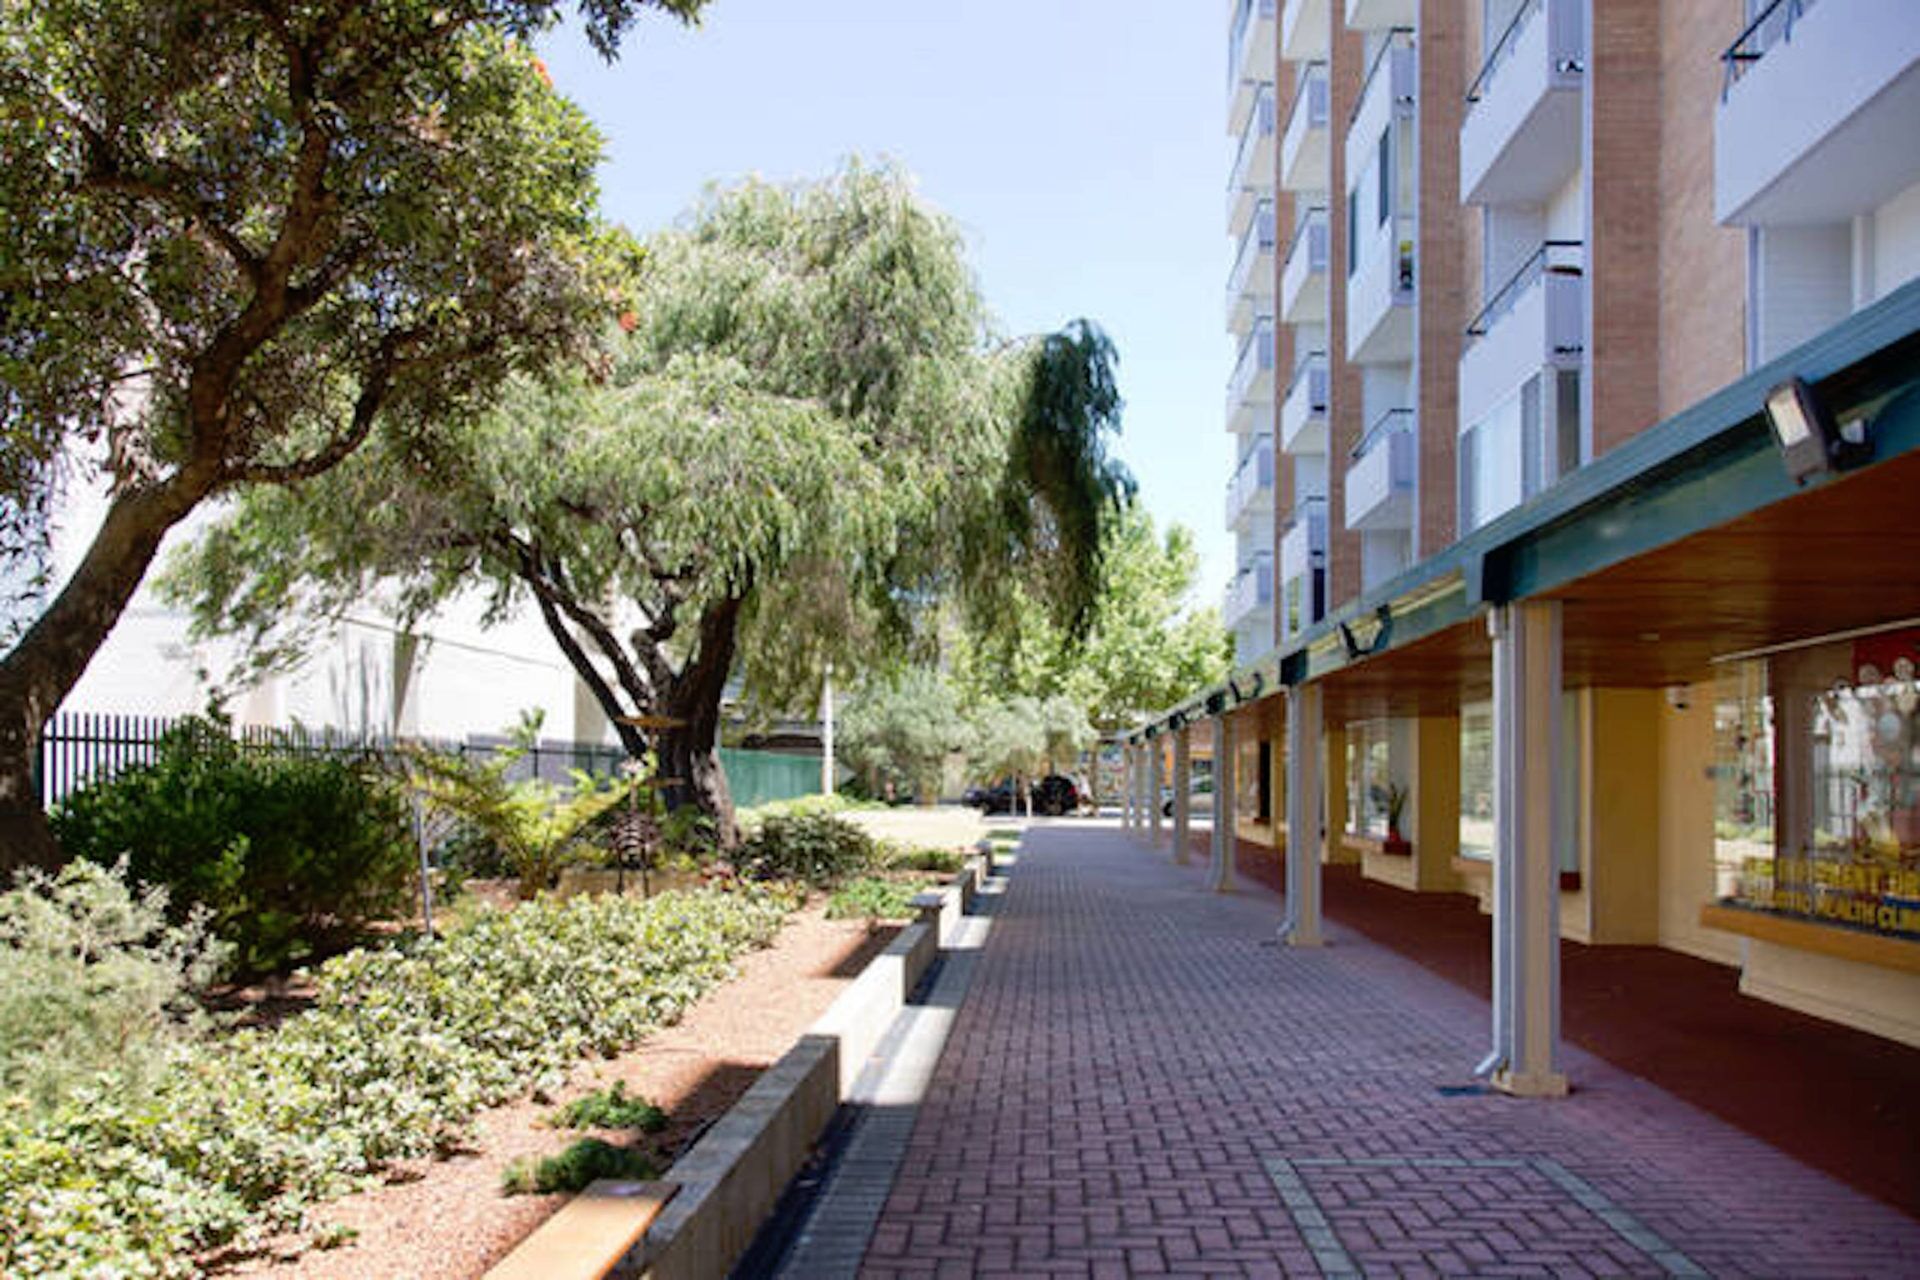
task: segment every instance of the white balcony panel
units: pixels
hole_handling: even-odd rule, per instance
[[[1271,316],[1260,316],[1242,346],[1228,385],[1226,401],[1228,431],[1244,435],[1264,418],[1269,418],[1274,391],[1273,374],[1275,351]]]
[[[1872,209],[1920,179],[1920,7],[1911,0],[1829,0],[1816,4],[1783,0],[1750,38],[1729,50],[1739,77],[1728,84],[1715,120],[1715,213],[1722,224],[1779,225],[1841,220]]]
[[[1281,13],[1281,56],[1289,61],[1298,62],[1328,59],[1330,51],[1330,0],[1286,0]]]
[[[1417,14],[1416,0],[1345,0],[1345,23],[1348,28],[1358,31],[1377,30],[1398,27],[1413,27]]]
[[[1325,454],[1328,447],[1327,424],[1327,399],[1328,377],[1324,357],[1310,357],[1297,369],[1287,389],[1279,411],[1279,436],[1282,449],[1292,454]]]
[[[1249,533],[1259,540],[1260,532],[1265,531],[1267,541],[1271,541],[1274,500],[1274,456],[1271,434],[1262,434],[1255,437],[1253,447],[1244,456],[1227,486],[1225,501],[1225,526],[1228,530]]]
[[[1374,155],[1381,134],[1388,126],[1395,111],[1411,116],[1416,88],[1415,51],[1397,36],[1391,45],[1383,50],[1369,72],[1345,135],[1344,151],[1347,182],[1352,185],[1355,175],[1363,172]]]
[[[1529,0],[1488,59],[1468,97],[1460,135],[1461,200],[1469,204],[1542,203],[1563,184],[1579,163],[1582,141],[1581,95],[1585,60],[1584,6],[1581,0]]]
[[[1412,360],[1414,277],[1412,229],[1411,219],[1390,217],[1385,223],[1362,227],[1359,264],[1347,281],[1347,359],[1354,364],[1402,363]]]
[[[1327,280],[1328,232],[1325,209],[1308,210],[1301,219],[1281,272],[1279,313],[1282,322],[1292,324],[1323,324],[1328,318]]]
[[[1243,0],[1236,8],[1229,41],[1228,90],[1229,101],[1228,133],[1237,135],[1244,126],[1259,84],[1275,78],[1277,38],[1277,0]]]
[[[1270,620],[1273,597],[1273,559],[1269,552],[1256,554],[1251,561],[1243,564],[1225,593],[1223,622],[1230,629],[1249,625],[1260,619]]]
[[[1315,63],[1305,68],[1290,107],[1280,148],[1280,184],[1283,189],[1298,192],[1326,191],[1330,181],[1330,131],[1328,125],[1329,89],[1325,63]]]
[[[1473,426],[1545,367],[1578,368],[1584,357],[1584,277],[1565,271],[1540,272],[1514,294],[1509,308],[1485,325],[1483,333],[1470,335],[1459,366],[1458,401],[1461,429]]]
[[[1260,201],[1272,196],[1276,144],[1276,117],[1273,85],[1265,84],[1258,88],[1254,108],[1241,135],[1234,163],[1229,175],[1227,207],[1229,235],[1236,238],[1244,234],[1251,222]]]
[[[1245,336],[1258,315],[1272,312],[1276,231],[1274,210],[1271,201],[1260,203],[1250,225],[1241,240],[1229,278],[1227,290],[1227,327],[1236,335]]]
[[[1349,530],[1368,531],[1406,530],[1411,527],[1414,484],[1414,420],[1411,410],[1396,410],[1384,416],[1369,432],[1346,475],[1344,524]]]
[[[1304,501],[1296,510],[1280,540],[1280,563],[1279,580],[1282,586],[1323,566],[1327,542],[1325,498]]]

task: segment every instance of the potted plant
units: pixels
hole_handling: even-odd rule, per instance
[[[1400,823],[1408,797],[1408,789],[1400,783],[1389,780],[1384,783],[1376,783],[1372,788],[1372,797],[1376,805],[1386,811],[1388,830],[1382,844],[1382,853],[1398,856],[1410,856],[1411,845],[1401,832]]]

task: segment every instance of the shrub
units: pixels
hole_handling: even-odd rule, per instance
[[[830,919],[866,918],[870,920],[910,918],[914,913],[912,901],[922,886],[915,882],[864,877],[849,882],[834,892],[829,900],[825,915]]]
[[[548,1117],[549,1125],[560,1128],[637,1129],[647,1133],[658,1133],[667,1126],[667,1116],[660,1108],[640,1097],[627,1095],[624,1081],[616,1081],[611,1089],[593,1092],[561,1107]]]
[[[511,1162],[502,1173],[502,1188],[508,1194],[544,1194],[581,1191],[594,1180],[605,1178],[647,1180],[660,1176],[657,1164],[645,1152],[617,1146],[595,1138],[585,1138],[575,1142],[559,1155],[535,1159],[524,1157]]]
[[[956,850],[902,845],[886,841],[882,846],[881,865],[890,870],[925,872],[951,874],[959,871],[965,864],[966,854]]]
[[[874,842],[860,827],[830,813],[768,813],[743,841],[736,858],[742,874],[753,880],[793,880],[824,887],[872,865],[875,855]]]
[[[536,901],[509,912],[488,912],[438,943],[422,940],[339,956],[317,969],[315,1008],[271,1030],[251,1031],[178,1052],[144,1098],[126,1091],[117,1072],[77,1089],[48,1115],[32,1115],[19,1105],[0,1108],[0,1274],[192,1275],[203,1251],[297,1224],[310,1202],[356,1188],[393,1160],[446,1152],[461,1140],[474,1113],[538,1087],[555,1088],[584,1055],[618,1053],[679,1012],[729,973],[734,955],[770,940],[792,902],[779,895],[751,889],[738,893],[668,893],[645,901],[610,897]]]
[[[352,939],[366,923],[401,911],[408,899],[415,868],[406,801],[370,760],[329,756],[278,756],[240,746],[219,720],[192,719],[163,734],[155,761],[74,794],[52,814],[53,831],[67,854],[106,866],[125,857],[134,880],[167,888],[173,917],[182,921],[195,906],[207,908],[213,932],[232,945],[234,962],[242,973],[267,972]]]
[[[35,870],[22,871],[15,889],[0,895],[0,1096],[19,1095],[37,1112],[48,1111],[84,1080],[118,1065],[123,1086],[143,1097],[172,1046],[200,1034],[207,1021],[192,996],[212,978],[224,959],[226,948],[207,934],[204,911],[191,913],[181,926],[166,921],[166,891],[150,888],[136,895],[127,885],[123,865],[111,870],[75,861],[53,878]]]

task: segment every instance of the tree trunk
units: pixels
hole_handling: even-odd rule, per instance
[[[668,691],[663,711],[677,723],[659,733],[661,774],[684,783],[666,790],[669,806],[693,803],[712,820],[716,840],[722,850],[734,849],[740,837],[729,787],[718,752],[721,705],[736,649],[736,630],[741,607],[739,599],[727,599],[706,608],[699,621],[699,642]]]
[[[39,738],[51,716],[78,682],[141,583],[166,533],[212,489],[211,474],[203,469],[183,472],[161,485],[127,491],[113,498],[101,527],[75,573],[15,647],[0,660],[0,876],[24,866],[56,867],[63,860],[48,828],[35,778]]]

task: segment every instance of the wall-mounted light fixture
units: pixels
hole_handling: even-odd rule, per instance
[[[1789,477],[1798,486],[1814,476],[1845,470],[1870,460],[1873,451],[1863,421],[1841,426],[1803,378],[1792,377],[1774,386],[1766,395],[1766,414]]]

